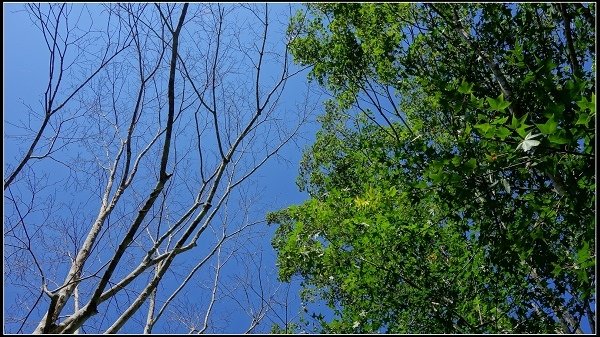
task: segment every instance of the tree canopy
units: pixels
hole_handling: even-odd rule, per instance
[[[320,119],[322,126],[313,145],[304,152],[297,184],[311,196],[307,202],[268,214],[268,221],[279,225],[272,244],[278,253],[279,277],[286,282],[296,275],[302,277],[304,301],[324,301],[334,314],[312,313],[322,332],[465,333],[572,333],[594,328],[595,304],[595,4],[418,4],[348,3],[344,4],[311,4],[293,18],[289,26],[292,53],[297,63],[313,66],[310,76],[332,94]]]

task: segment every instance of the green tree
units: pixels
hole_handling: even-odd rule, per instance
[[[295,16],[289,27],[295,61],[313,67],[310,75],[335,96],[326,105],[316,143],[304,153],[298,185],[312,197],[303,204],[268,214],[269,221],[280,225],[273,240],[281,279],[288,280],[295,275],[303,277],[303,298],[324,300],[334,313],[333,319],[315,313],[325,332],[407,332],[412,333],[581,332],[584,318],[594,330],[595,272],[594,201],[595,37],[594,4],[318,4]]]

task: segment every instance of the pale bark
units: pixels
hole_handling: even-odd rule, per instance
[[[119,38],[128,42],[123,57],[119,54],[98,72],[99,78],[90,78],[74,95],[82,106],[91,105],[90,112],[98,129],[96,138],[80,140],[90,152],[83,162],[95,167],[88,171],[73,165],[72,169],[83,184],[97,183],[96,210],[86,219],[73,218],[73,247],[63,247],[71,258],[63,271],[48,277],[52,264],[37,263],[43,291],[20,327],[25,327],[32,313],[43,311],[36,319],[35,333],[117,332],[134,317],[143,333],[153,333],[157,322],[180,307],[179,296],[199,279],[209,276],[201,271],[216,267],[211,289],[206,292],[211,298],[197,319],[181,317],[180,322],[187,327],[199,327],[203,332],[215,331],[214,316],[222,296],[222,266],[238,249],[224,251],[242,244],[236,240],[256,231],[263,222],[248,219],[253,203],[246,205],[240,218],[222,218],[224,210],[236,208],[228,203],[244,197],[236,195],[265,164],[296,136],[311,110],[317,108],[307,99],[298,111],[296,124],[282,123],[277,107],[288,79],[304,69],[289,72],[287,45],[281,52],[272,51],[268,9],[244,7],[259,25],[250,26],[256,34],[256,40],[244,41],[229,30],[231,8],[222,5],[116,4],[104,7],[112,16],[118,18],[118,27],[128,34]],[[204,250],[202,255],[194,257],[187,269],[175,269],[184,253]],[[184,275],[169,294],[158,287],[162,282],[172,281],[174,272]],[[252,317],[249,330],[254,330],[265,316],[266,310],[260,309]],[[27,232],[31,221],[25,216],[9,228]],[[195,29],[209,36],[207,46],[196,44]],[[5,181],[9,195],[21,180]],[[238,66],[236,50],[249,66],[246,70]],[[28,249],[32,261],[38,262],[37,249],[33,246]],[[271,63],[275,60],[281,70],[273,76]],[[249,89],[249,94],[236,97],[239,88]],[[65,315],[69,301],[74,301],[73,312]],[[22,208],[17,197],[12,197],[15,210]],[[14,174],[35,174],[27,164],[23,172]],[[196,144],[186,147],[188,133]],[[145,317],[140,320],[140,309],[146,305]],[[222,222],[220,231],[214,232],[215,222]],[[73,101],[65,101],[64,108],[73,108]],[[238,88],[225,81],[233,77]],[[195,145],[198,149],[194,156],[188,153]],[[47,159],[42,154],[30,158]],[[49,290],[47,284],[55,284],[55,288]],[[126,91],[126,101],[119,97]]]

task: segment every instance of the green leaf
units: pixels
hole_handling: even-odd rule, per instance
[[[549,135],[548,139],[551,143],[560,145],[567,144],[569,143],[569,139],[568,139],[561,134],[556,133]]]
[[[562,273],[563,269],[560,265],[561,264],[553,263],[554,268],[553,269],[552,273],[555,278],[559,276]]]
[[[581,110],[585,110],[589,108],[590,106],[590,102],[586,99],[588,98],[582,97],[581,100],[576,102],[576,103],[580,108]]]
[[[524,124],[528,116],[528,113],[526,113],[526,114],[519,118],[519,124]]]
[[[591,257],[590,252],[589,245],[588,241],[584,242],[583,247],[578,250],[577,253],[577,259],[576,264],[577,264],[579,268],[584,269],[595,266],[595,259]]]
[[[428,186],[426,182],[424,181],[419,181],[418,183],[414,185],[416,187],[414,188],[423,189],[428,187]]]
[[[471,171],[475,169],[477,165],[477,162],[475,158],[471,158],[465,163],[465,167]]]
[[[482,97],[481,99],[476,97],[475,95],[471,93],[470,96],[470,100],[471,102],[475,107],[480,109],[483,108],[484,104],[484,100]]]
[[[585,269],[590,267],[594,267],[596,264],[595,259],[588,259],[580,265],[580,268]]]
[[[544,112],[544,116],[548,118],[550,118],[554,115],[555,117],[559,116],[557,117],[563,116],[563,114],[565,110],[565,106],[562,104],[556,104],[552,103]]]
[[[575,124],[576,125],[584,125],[587,127],[589,122],[591,118],[587,113],[581,112],[579,115],[578,119]]]
[[[512,54],[517,57],[517,58],[520,62],[518,63],[522,63],[524,61],[523,50],[523,46],[517,41],[513,50],[512,49]]]
[[[596,103],[595,95],[593,92],[589,101],[588,101],[586,97],[582,97],[581,100],[576,102],[576,103],[582,111],[584,111],[588,109],[590,110],[592,115],[596,114],[595,113],[595,109]]]
[[[438,183],[442,181],[444,177],[444,176],[443,172],[439,172],[435,173],[430,173],[430,175],[429,175],[433,183]]]
[[[518,119],[518,120],[519,121],[514,123],[519,126],[515,128],[517,132],[522,138],[525,138],[528,133],[527,130],[531,125],[526,124],[525,122],[528,116],[528,113],[527,113]]]
[[[481,131],[481,134],[487,134],[490,129],[493,128],[489,123],[481,123],[483,124],[478,124],[474,125],[474,129],[475,128]]]
[[[536,125],[540,131],[544,134],[548,135],[553,133],[557,130],[558,122],[556,122],[553,115],[546,123],[542,124],[536,124]]]
[[[584,244],[582,248],[578,250],[577,255],[577,260],[578,264],[582,263],[590,257],[589,248],[589,244],[588,242],[584,242]]]
[[[504,98],[503,94],[501,94],[495,99],[488,97],[487,96],[487,100],[490,105],[491,110],[496,111],[503,111],[510,106],[510,102],[504,100]]]
[[[491,122],[491,124],[498,125],[498,124],[502,124],[506,123],[507,119],[508,121],[508,116],[504,116],[506,117],[499,117],[495,119],[495,120]]]
[[[523,79],[523,84],[526,85],[535,80],[535,74],[533,72],[529,71],[525,76],[524,81]]]
[[[523,138],[525,138],[526,137],[528,133],[527,130],[530,126],[530,125],[523,124],[518,128],[516,129],[517,133]]]
[[[497,135],[500,139],[505,140],[512,132],[507,128],[503,126],[500,126],[496,131],[496,137]]]
[[[530,232],[530,234],[531,238],[536,239],[542,239],[544,236],[543,230],[539,227],[534,230]]]
[[[471,94],[472,92],[472,90],[473,84],[469,84],[469,83],[463,80],[461,84],[458,88],[459,93],[466,94]]]
[[[519,125],[520,124],[518,119],[516,118],[514,114],[513,113],[511,120],[511,128],[513,129],[517,129]]]

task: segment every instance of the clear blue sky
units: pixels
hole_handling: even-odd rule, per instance
[[[22,156],[31,139],[13,137],[23,135],[23,131],[12,125],[22,123],[35,127],[39,121],[25,105],[29,105],[37,113],[43,112],[42,101],[48,74],[48,52],[41,33],[32,23],[20,4],[4,4],[3,22],[4,26],[4,168],[14,167],[16,160]],[[301,202],[307,198],[306,194],[299,192],[295,182],[302,148],[313,142],[316,126],[313,122],[302,127],[300,136],[282,150],[279,158],[274,159],[258,171],[253,182],[244,187],[244,191],[252,195],[255,201],[249,216],[255,219],[264,219],[266,212]],[[286,295],[286,286],[278,283],[276,279],[275,255],[270,245],[270,241],[275,228],[262,225],[259,236],[250,240],[257,247],[250,247],[249,251],[262,252],[262,283],[270,286],[267,291],[279,288],[278,297],[282,299],[287,296],[289,302],[288,315],[293,318],[297,313],[300,305],[297,294],[298,288],[295,283]],[[59,193],[56,203],[69,203],[79,207],[75,214],[50,214],[57,219],[82,216],[86,218],[97,212],[97,204],[91,191],[74,191],[64,186],[51,186],[47,188]],[[215,308],[215,318],[227,318],[228,322],[216,323],[223,331],[230,333],[243,332],[248,325],[248,319],[231,298],[223,298]],[[292,113],[302,101],[302,93],[306,91],[306,73],[301,73],[288,82],[278,117],[288,124],[285,113]],[[14,307],[17,299],[25,295],[27,305],[33,305],[35,294],[22,287],[15,286],[15,282],[4,282],[4,312]],[[271,38],[283,40],[289,5],[279,4],[271,6]],[[53,177],[68,176],[65,167],[52,161],[44,160],[33,163],[34,171],[49,178],[49,184],[53,182]],[[243,261],[233,260],[226,265],[223,282],[230,282],[229,287],[239,286],[233,277],[243,273]],[[205,304],[207,294],[190,284],[180,300],[189,304]],[[39,288],[39,277],[33,273],[27,273],[23,282],[33,289]],[[31,332],[30,324],[36,324],[42,311],[33,311],[23,332]],[[4,321],[4,332],[15,333],[20,324]],[[64,269],[55,271],[55,282],[62,282],[66,273]],[[34,222],[44,221],[42,212],[30,215],[28,220]],[[268,331],[272,322],[267,318],[257,331]],[[310,100],[317,107],[321,98],[314,93]],[[174,322],[166,322],[164,326],[157,326],[155,332],[160,332],[162,327],[168,329]],[[137,329],[126,325],[122,332],[141,332]],[[211,280],[210,277],[198,277],[196,285]],[[248,12],[242,12],[240,18],[250,20]],[[102,21],[102,15],[94,16],[96,25]],[[277,316],[272,312],[268,316],[277,322]],[[165,285],[161,290],[174,287],[174,283]],[[89,5],[92,11],[97,10],[99,5]],[[64,213],[68,207],[63,205],[58,208]],[[5,198],[4,209],[11,208]],[[186,314],[204,315],[200,311]],[[242,38],[250,38],[244,30]],[[236,294],[243,295],[243,291],[239,288]],[[43,248],[36,252],[43,255]],[[70,108],[77,110],[76,104]],[[255,296],[249,301],[257,301]],[[48,305],[40,305],[44,310]],[[142,308],[142,318],[146,314]],[[84,15],[81,22],[87,20]],[[181,329],[174,331],[187,332]],[[266,67],[274,67],[267,63]],[[267,68],[267,74],[272,70]]]

